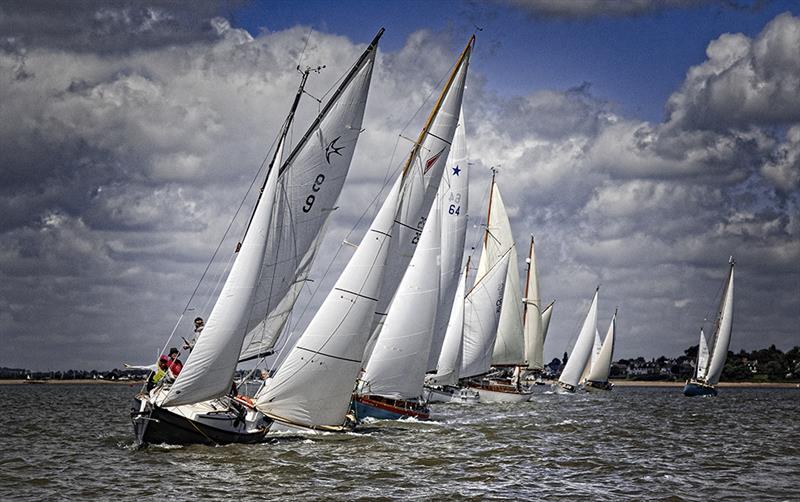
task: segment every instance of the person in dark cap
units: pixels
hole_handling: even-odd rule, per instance
[[[183,362],[177,357],[181,354],[176,347],[172,347],[169,351],[168,357],[169,365],[169,371],[173,379],[179,375],[183,367]]]
[[[204,321],[202,317],[196,317],[194,320],[194,335],[191,341],[183,337],[184,343],[183,348],[191,352],[197,340],[204,328]]]

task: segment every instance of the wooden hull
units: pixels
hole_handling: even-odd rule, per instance
[[[147,402],[143,402],[138,398],[134,398],[132,405],[131,414],[137,445],[141,447],[152,444],[188,445],[192,444],[215,445],[238,443],[250,444],[263,442],[268,429],[267,425],[256,429],[245,429],[241,414],[234,412],[205,416],[204,421],[194,420]],[[214,426],[207,422],[215,422]]]
[[[692,380],[687,382],[683,390],[684,395],[688,397],[701,396],[717,396],[717,391],[715,387],[704,383]]]
[[[419,420],[429,420],[430,411],[428,407],[415,402],[400,400],[389,399],[379,396],[355,396],[353,399],[353,406],[357,420],[360,422],[369,417],[382,420],[397,420],[407,418],[415,418]]]
[[[510,385],[494,383],[484,383],[470,382],[467,384],[470,389],[476,390],[479,394],[481,403],[505,403],[524,402],[530,400],[533,393],[530,391],[519,389]]]

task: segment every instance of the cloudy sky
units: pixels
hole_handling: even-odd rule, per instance
[[[410,146],[400,135],[416,137],[436,89],[470,35],[479,28],[464,104],[472,174],[470,215],[475,226],[483,215],[491,165],[500,165],[498,179],[523,255],[531,232],[536,236],[543,298],[557,300],[545,355],[555,357],[572,344],[595,287],[600,284],[601,332],[619,305],[618,357],[677,355],[696,340],[698,327],[714,311],[729,254],[738,258],[733,349],[800,345],[800,7],[792,1],[586,0],[498,0],[491,2],[173,2],[164,1],[56,2],[10,0],[0,4],[0,294],[0,365],[40,370],[120,367],[122,362],[150,362],[169,335],[276,136],[299,79],[296,64],[327,65],[309,80],[308,93],[322,98],[381,26],[385,26],[360,140],[349,179],[314,270],[315,283],[301,299],[294,324],[298,329],[328,288],[349,252],[338,250],[343,237],[357,243],[372,212],[359,217]],[[218,262],[190,305],[189,317],[209,311],[209,294],[232,248],[225,241]],[[304,100],[293,137],[298,139],[318,107],[311,98]],[[472,226],[468,246],[477,243],[478,227]]]

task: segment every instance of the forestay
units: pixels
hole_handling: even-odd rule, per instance
[[[576,387],[582,372],[590,359],[597,325],[597,304],[599,289],[598,287],[594,295],[588,312],[585,318],[580,332],[566,364],[559,379],[561,383]]]
[[[401,181],[399,177],[361,242],[329,294],[264,391],[257,396],[256,407],[265,414],[308,427],[332,426],[337,427],[344,424],[356,378],[361,368],[361,359],[368,337],[387,257],[391,235],[398,204]]]
[[[281,175],[269,229],[270,235],[260,275],[260,279],[248,320],[248,331],[239,359],[247,359],[273,347],[299,295],[314,260],[324,225],[335,206],[346,178],[360,133],[374,64],[376,46],[380,32],[281,168]]]
[[[411,400],[421,397],[434,328],[439,295],[441,236],[439,212],[439,204],[435,202],[432,206],[418,245],[395,295],[382,329],[378,335],[372,355],[366,365],[360,393],[366,395],[376,395],[396,399]]]
[[[511,251],[510,249],[477,282],[465,297],[462,360],[459,378],[465,378],[485,374],[490,368],[492,361],[492,351],[495,344],[498,324],[503,303],[503,296]]]
[[[433,336],[427,370],[435,370],[448,325],[453,299],[461,274],[467,224],[469,168],[467,155],[463,109],[459,116],[459,122],[440,186],[438,198],[441,202],[441,276],[439,304],[437,310],[436,327]]]

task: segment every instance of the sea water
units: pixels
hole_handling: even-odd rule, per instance
[[[0,385],[0,500],[144,500],[162,498],[170,500],[248,500],[274,498],[289,500],[415,500],[531,500],[538,499],[589,500],[800,500],[800,389],[721,389],[717,398],[685,398],[679,388],[617,388],[609,393],[566,395],[539,393],[532,402],[512,405],[433,405],[431,422],[373,422],[357,433],[275,438],[261,445],[197,446],[157,446],[134,450],[128,403],[136,389],[123,385],[47,385]]]

